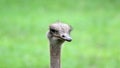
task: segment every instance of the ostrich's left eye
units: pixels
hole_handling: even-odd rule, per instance
[[[50,29],[50,32],[53,33],[57,33],[58,31],[54,29]]]

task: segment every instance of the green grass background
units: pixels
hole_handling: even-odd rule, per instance
[[[58,20],[70,24],[74,28],[71,34],[73,41],[69,43],[67,41],[62,48],[62,58],[61,56],[62,64],[62,68],[120,68],[120,0],[0,0],[0,68],[49,68],[49,46],[48,41],[46,37],[46,33],[48,29],[49,24],[56,22]]]

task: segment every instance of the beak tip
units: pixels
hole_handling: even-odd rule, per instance
[[[66,41],[71,42],[73,40],[71,39],[66,39]]]

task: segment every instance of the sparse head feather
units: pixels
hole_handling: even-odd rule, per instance
[[[64,23],[58,22],[53,24],[52,24],[48,27],[51,29],[53,29],[60,32],[66,32],[64,33],[71,31],[72,29],[73,28],[69,25]]]

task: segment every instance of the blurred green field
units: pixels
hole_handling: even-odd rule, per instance
[[[71,35],[73,39],[73,41],[69,43],[67,41],[64,45],[62,51],[62,58],[61,56],[62,64],[62,68],[120,68],[120,35],[120,0],[0,0],[0,68],[49,68],[49,46],[48,41],[46,37],[46,33],[48,29],[49,24],[56,22],[58,20],[60,20],[64,22],[72,25],[74,29],[73,30]]]

